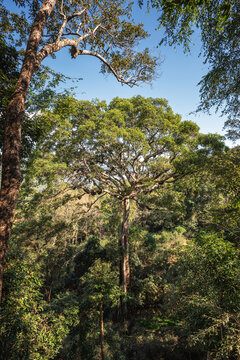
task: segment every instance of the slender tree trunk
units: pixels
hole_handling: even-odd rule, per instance
[[[44,28],[47,20],[54,7],[57,0],[45,0],[36,17],[32,27],[27,46],[26,54],[23,63],[19,78],[10,102],[7,109],[4,125],[4,139],[2,155],[2,175],[0,195],[0,301],[1,303],[2,291],[3,272],[6,260],[6,254],[17,203],[18,194],[22,180],[22,176],[20,166],[21,136],[21,125],[25,110],[25,102],[28,89],[36,64],[36,58],[37,52]]]
[[[126,294],[127,296],[128,286],[130,281],[130,277],[129,254],[129,245],[128,241],[129,233],[129,224],[130,204],[130,200],[128,199],[124,199],[123,204],[123,218],[120,230],[119,245],[121,258],[120,259],[120,286],[122,286],[124,294],[124,296],[121,296],[120,300],[121,306],[121,311],[123,318],[126,318],[127,313]]]
[[[99,322],[100,328],[100,337],[101,353],[101,360],[104,360],[104,331],[103,314],[103,299],[101,299],[99,304],[100,314]]]

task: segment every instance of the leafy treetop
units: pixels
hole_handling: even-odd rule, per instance
[[[136,46],[140,40],[145,39],[148,35],[144,29],[142,24],[135,24],[132,15],[132,2],[120,0],[114,1],[107,0],[81,1],[57,1],[47,20],[35,62],[35,69],[38,69],[43,59],[50,55],[53,56],[58,51],[67,46],[70,50],[71,55],[74,59],[79,55],[88,55],[96,57],[101,61],[102,65],[101,72],[112,72],[118,81],[133,86],[139,81],[150,81],[153,75],[157,63],[156,59],[151,56],[148,49],[141,51],[136,51]],[[28,38],[31,25],[41,6],[41,2],[37,0],[33,2],[16,0],[14,3],[24,11],[13,13],[2,3],[0,6],[1,30],[7,40],[15,43],[17,47],[21,46]]]
[[[67,98],[61,102],[58,102],[53,110],[40,115],[44,118],[52,119],[53,124],[58,122],[59,126],[47,137],[41,151],[46,153],[51,149],[54,165],[60,162],[64,163],[67,170],[68,178],[74,187],[80,187],[89,193],[96,194],[107,193],[121,200],[135,198],[138,194],[151,192],[158,187],[198,170],[206,165],[206,161],[223,148],[223,144],[218,135],[207,135],[199,134],[199,129],[197,125],[189,121],[181,121],[180,115],[174,113],[165,99],[159,99],[145,98],[139,96],[129,99],[114,98],[108,107],[105,102],[98,102],[94,103]]]
[[[240,33],[240,5],[238,1],[232,0],[179,0],[175,1],[165,0],[152,0],[147,2],[159,11],[159,26],[164,28],[165,32],[165,36],[160,43],[176,44],[183,44],[185,50],[189,51],[189,45],[196,27],[200,30],[202,42],[202,50],[205,60],[209,67],[208,73],[204,76],[200,82],[200,94],[201,98],[198,110],[210,110],[214,105],[218,109],[222,107],[222,114],[230,116],[226,123],[229,127],[229,135],[233,138],[239,137],[239,93],[240,89],[239,84],[239,63],[240,45],[239,41]],[[143,4],[142,0],[139,4]]]

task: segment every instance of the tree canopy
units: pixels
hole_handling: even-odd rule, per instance
[[[207,135],[199,134],[199,126],[189,121],[181,121],[180,115],[174,113],[165,99],[159,99],[145,98],[139,96],[129,99],[114,98],[107,107],[105,102],[92,102],[79,101],[69,98],[57,103],[55,109],[42,115],[42,118],[58,119],[61,128],[56,127],[41,148],[46,148],[54,150],[54,158],[58,161],[64,161],[69,171],[69,179],[74,186],[83,188],[87,192],[94,194],[105,192],[121,200],[135,198],[140,194],[148,193],[167,182],[171,182],[183,176],[196,170],[205,164],[207,158],[215,154],[225,146],[220,142],[221,137],[217,135]]]
[[[143,98],[139,96],[128,99],[115,98],[108,105],[103,101],[80,101],[68,96],[59,98],[47,109],[36,116],[36,122],[44,124],[44,135],[25,165],[25,179],[22,186],[4,277],[3,300],[0,312],[2,357],[34,359],[104,359],[145,359],[169,356],[182,360],[190,357],[202,360],[206,358],[234,360],[239,356],[239,203],[239,148],[227,150],[218,134],[200,134],[197,124],[187,121],[182,121],[180,115],[174,113],[164,99]]]
[[[210,110],[213,106],[217,109],[221,109],[223,115],[229,116],[226,125],[229,130],[229,136],[234,139],[239,137],[239,94],[240,88],[239,83],[240,71],[239,67],[240,61],[239,57],[240,51],[239,39],[240,35],[240,30],[239,26],[240,18],[240,6],[238,1],[232,0],[227,1],[223,0],[181,0],[177,1],[161,0],[153,0],[148,3],[159,11],[159,27],[164,29],[165,35],[160,43],[167,43],[171,45],[178,45],[183,44],[185,50],[189,51],[192,40],[192,36],[197,27],[200,31],[202,43],[202,52],[204,60],[208,67],[208,73],[199,81],[200,89],[200,104],[198,110]],[[144,2],[140,0],[140,5]]]
[[[53,55],[64,47],[69,47],[72,58],[75,58],[80,55],[88,55],[97,57],[102,63],[102,72],[110,72],[114,74],[118,81],[129,84],[131,86],[135,84],[139,81],[147,81],[151,79],[156,66],[156,60],[149,53],[146,48],[142,53],[136,50],[137,43],[148,36],[147,32],[143,28],[143,24],[135,24],[132,15],[132,3],[129,1],[105,1],[79,1],[69,2],[67,1],[53,2],[53,8],[47,19],[40,45],[34,65],[35,69],[38,69],[43,59],[50,55],[55,56]],[[28,40],[29,30],[42,5],[40,1],[30,2],[24,2],[14,1],[21,11],[14,13],[8,10],[7,6],[4,6],[4,1],[1,5],[2,33],[7,41],[14,42],[19,49]]]
[[[111,71],[121,83],[133,86],[139,80],[150,82],[157,62],[146,49],[139,53],[137,41],[148,37],[142,26],[132,22],[132,5],[130,1],[14,0],[17,10],[9,11],[4,0],[0,3],[0,96],[0,121],[0,145],[2,153],[2,178],[0,199],[0,360],[66,360],[148,360],[153,359],[240,360],[240,250],[239,246],[240,224],[240,146],[228,149],[218,134],[201,134],[197,125],[175,114],[165,99],[136,97],[129,99],[114,98],[109,104],[100,100],[85,101],[77,100],[67,92],[58,95],[53,87],[63,77],[40,65],[42,60],[67,46],[73,58],[83,55],[96,56],[102,63],[102,72]],[[226,82],[235,95],[229,98],[222,92],[222,99],[229,100],[224,111],[234,115],[234,100],[237,90],[234,68],[229,82],[224,76],[231,76],[219,65],[233,63],[239,54],[230,56],[231,49],[237,49],[239,43],[231,43],[235,35],[236,3],[232,1],[210,0],[177,1],[149,0],[149,5],[157,6],[169,33],[163,41],[182,42],[187,49],[195,23],[204,35],[203,50],[212,70],[219,59],[215,80],[206,76],[206,97],[201,106],[207,110],[213,103],[220,106],[218,89]],[[229,39],[229,48],[225,43],[218,45],[222,35],[225,42]],[[26,51],[21,47],[27,42]]]
[[[159,99],[145,98],[139,96],[129,99],[114,98],[107,107],[105,102],[94,102],[78,101],[72,98],[67,98],[57,103],[54,109],[39,116],[44,118],[52,119],[53,123],[58,124],[48,135],[45,142],[38,147],[39,154],[34,166],[37,170],[38,178],[46,174],[46,184],[51,179],[55,178],[54,171],[62,174],[63,179],[74,189],[80,189],[90,195],[98,195],[94,202],[107,194],[111,197],[118,199],[123,209],[122,220],[119,237],[119,246],[122,260],[121,261],[120,283],[126,293],[130,281],[128,240],[130,208],[130,200],[138,200],[139,196],[148,194],[177,180],[195,172],[201,171],[213,157],[224,149],[224,145],[219,135],[211,134],[207,135],[199,134],[199,126],[189,121],[181,121],[180,115],[174,113],[165,99]]]
[[[9,103],[6,109],[6,115],[4,123],[4,130],[2,160],[2,174],[0,197],[0,299],[1,294],[3,270],[5,265],[6,254],[16,207],[19,190],[22,181],[21,164],[20,158],[22,149],[21,140],[22,122],[26,108],[26,100],[34,73],[40,69],[42,61],[48,56],[53,56],[64,47],[69,47],[71,55],[74,59],[80,55],[89,55],[98,58],[102,65],[102,72],[110,72],[122,83],[131,86],[135,85],[140,81],[151,81],[157,64],[157,60],[150,55],[148,49],[139,52],[136,46],[139,40],[146,38],[147,34],[144,30],[142,24],[135,25],[132,16],[132,3],[121,0],[112,2],[108,0],[98,1],[64,1],[50,0],[29,2],[15,0],[15,4],[26,11],[27,15],[23,12],[11,13],[2,2],[0,8],[0,15],[2,22],[2,31],[4,38],[12,41],[16,46],[20,46],[25,40],[27,43],[26,50],[21,51],[23,58],[21,70]],[[27,21],[28,14],[31,24]]]

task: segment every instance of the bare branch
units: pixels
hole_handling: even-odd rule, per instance
[[[111,189],[119,191],[120,189],[118,185],[114,180],[114,179],[107,175],[108,174],[100,173],[98,172],[96,177],[99,181],[103,182],[108,185]]]
[[[79,42],[81,41],[83,37],[87,37],[86,36],[85,34],[81,39],[80,37],[77,41],[73,39],[66,39],[60,40],[60,41],[45,45],[38,53],[36,57],[36,61],[35,68],[38,69],[42,61],[49,55],[53,53],[58,51],[67,46],[71,46],[76,47]]]
[[[131,179],[132,179],[134,183],[136,180],[136,179],[130,171],[129,173],[129,171],[126,167],[122,162],[122,158],[120,155],[119,159],[119,163],[121,167],[122,171],[123,170],[126,177],[129,182],[131,183]]]
[[[67,19],[68,22],[72,20],[72,19],[76,17],[80,17],[83,13],[87,11],[90,5],[87,6],[82,10],[78,12],[76,12],[70,15]]]
[[[62,25],[59,31],[57,39],[55,42],[45,45],[38,53],[36,57],[36,61],[35,68],[39,68],[40,65],[43,60],[44,59],[49,55],[60,50],[65,47],[69,46],[70,47],[74,47],[76,50],[74,55],[72,56],[76,58],[79,53],[78,47],[79,43],[89,36],[93,36],[98,29],[102,25],[100,24],[99,24],[91,31],[83,35],[81,35],[77,33],[74,33],[80,38],[76,39],[65,39],[67,38],[60,40],[63,35],[63,31],[67,24],[69,20],[73,18],[74,17],[79,16],[88,8],[85,8],[80,12],[73,14],[69,17],[64,20]],[[71,31],[70,34],[72,34]]]
[[[68,21],[67,20],[67,19],[63,13],[64,19],[64,20],[58,34],[56,41],[56,43],[60,41],[63,31],[66,26]]]
[[[67,33],[63,33],[62,36],[76,36],[81,37],[82,35],[77,32],[69,32]]]
[[[89,212],[94,205],[95,204],[99,201],[98,200],[106,195],[106,192],[103,193],[96,198],[89,206],[88,211],[87,209],[86,213]]]
[[[63,12],[63,0],[61,1],[61,5],[59,13],[65,20],[66,16]]]
[[[63,34],[63,30],[64,30],[68,22],[72,20],[72,19],[76,17],[80,17],[84,12],[86,12],[88,7],[84,8],[82,11],[74,13],[71,15],[67,17],[66,16],[62,11],[62,3],[61,6],[61,10],[60,14],[63,18],[64,20],[60,29],[58,33],[57,40],[56,38],[56,43],[58,43],[60,41]]]
[[[106,65],[116,78],[118,82],[129,85],[130,87],[134,87],[132,86],[137,85],[137,79],[133,79],[132,77],[127,78],[129,79],[124,79],[122,75],[117,73],[116,71],[106,59],[98,53],[97,52],[83,49],[84,50],[79,50],[79,55],[88,55],[96,57],[99,59]]]
[[[150,159],[154,158],[159,155],[160,155],[164,152],[165,148],[164,146],[154,152],[149,154],[146,156],[144,158],[142,163],[147,163]]]

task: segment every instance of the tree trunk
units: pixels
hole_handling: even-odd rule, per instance
[[[124,199],[123,204],[123,218],[120,230],[119,245],[121,258],[120,259],[120,286],[123,288],[124,296],[121,296],[120,300],[121,306],[121,311],[123,318],[126,318],[127,313],[126,294],[127,296],[128,286],[130,281],[130,277],[129,254],[129,246],[128,242],[129,232],[129,224],[130,204],[130,200],[128,199]]]
[[[21,125],[25,110],[25,102],[28,89],[36,63],[36,56],[39,45],[46,22],[55,5],[56,0],[45,0],[36,17],[32,27],[27,46],[26,54],[23,63],[19,78],[10,102],[8,106],[4,123],[4,140],[2,154],[2,175],[0,195],[0,301],[1,303],[3,274],[6,259],[6,254],[17,203],[18,194],[22,180],[22,176],[20,166],[21,136]]]
[[[101,360],[104,360],[104,331],[103,314],[103,299],[101,299],[99,304],[100,314],[99,322],[100,328],[100,336],[101,352]]]

